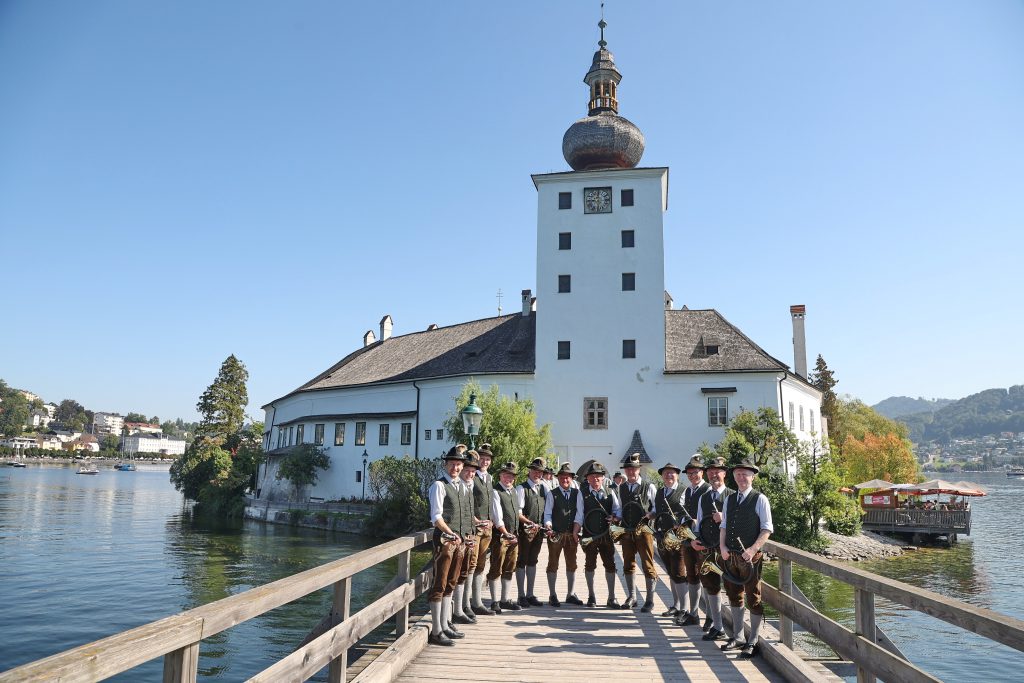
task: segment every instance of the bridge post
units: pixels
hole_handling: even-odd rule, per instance
[[[855,622],[857,634],[867,639],[872,643],[876,643],[875,605],[874,594],[866,590],[855,588]],[[875,677],[867,671],[858,667],[857,679],[859,683],[875,683]]]
[[[350,617],[351,581],[351,576],[337,581],[334,585],[332,608],[332,628]],[[346,679],[347,659],[347,649],[329,663],[328,678],[329,683],[345,683]]]
[[[411,559],[411,550],[407,550],[398,555],[398,579],[403,584],[407,583],[410,579]],[[409,613],[409,604],[407,603],[396,613],[395,620],[396,637],[400,637],[405,634],[408,629]]]
[[[163,683],[196,683],[198,675],[199,651],[199,642],[196,642],[164,655]]]
[[[779,558],[779,587],[781,592],[786,595],[792,597],[793,593],[792,561],[784,558]],[[787,647],[793,649],[793,620],[783,614],[780,617],[780,634],[781,642]]]

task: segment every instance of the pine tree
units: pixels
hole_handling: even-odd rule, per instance
[[[822,392],[822,401],[821,414],[831,422],[836,416],[837,398],[832,389],[838,382],[834,377],[833,373],[828,367],[823,357],[819,354],[816,361],[814,372],[812,376],[811,384]]]
[[[224,361],[214,382],[203,392],[196,406],[201,418],[196,435],[216,439],[225,439],[239,432],[243,425],[245,416],[244,409],[248,402],[246,383],[248,379],[248,373],[243,363],[232,354]]]

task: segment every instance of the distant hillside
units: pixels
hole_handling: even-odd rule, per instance
[[[885,399],[872,407],[876,412],[893,419],[900,417],[934,412],[954,402],[952,399],[935,399],[931,400],[920,397],[916,399],[905,396],[896,396]]]
[[[911,439],[916,442],[929,441],[947,441],[954,438],[970,438],[996,434],[1005,431],[1019,432],[1024,430],[1024,385],[1017,385],[1004,389],[989,389],[950,403],[935,411],[901,416],[895,418],[909,427]]]

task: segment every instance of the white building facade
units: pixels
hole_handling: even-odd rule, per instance
[[[122,454],[130,456],[142,453],[149,454],[159,454],[170,457],[181,455],[185,452],[186,444],[184,440],[175,439],[162,435],[157,435],[142,433],[134,433],[123,438]]]
[[[684,462],[702,444],[719,442],[729,421],[742,409],[774,408],[802,441],[825,432],[820,416],[821,394],[802,376],[765,352],[715,310],[673,310],[665,288],[664,213],[668,208],[669,169],[637,167],[645,142],[638,128],[617,114],[619,74],[602,38],[585,81],[590,88],[588,116],[571,125],[563,141],[563,152],[573,171],[532,176],[537,192],[536,307],[530,290],[524,290],[521,312],[395,337],[390,315],[382,318],[378,335],[367,331],[362,347],[294,391],[264,406],[268,461],[259,478],[259,496],[272,499],[289,496],[288,483],[275,480],[280,457],[299,442],[326,448],[333,464],[305,494],[330,500],[362,495],[365,463],[386,455],[435,458],[452,445],[443,427],[465,382],[471,379],[514,399],[530,397],[535,402],[538,423],[551,425],[555,461],[579,464],[594,458],[614,470],[627,455],[639,449],[651,463]],[[803,352],[804,307],[793,307],[794,345]]]

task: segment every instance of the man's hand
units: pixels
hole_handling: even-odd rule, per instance
[[[691,547],[695,550],[701,552],[705,551],[707,549],[697,540],[693,540],[691,543]]]
[[[727,561],[731,555],[729,551],[723,546],[721,550],[721,555],[723,559]]]
[[[714,522],[720,524],[722,520],[722,516],[720,512],[714,512],[712,516]]]
[[[580,535],[581,531],[581,525],[578,523],[574,523],[573,528],[573,534],[577,536]]]
[[[742,559],[751,564],[753,558],[757,551],[752,548],[747,548],[741,555]]]

